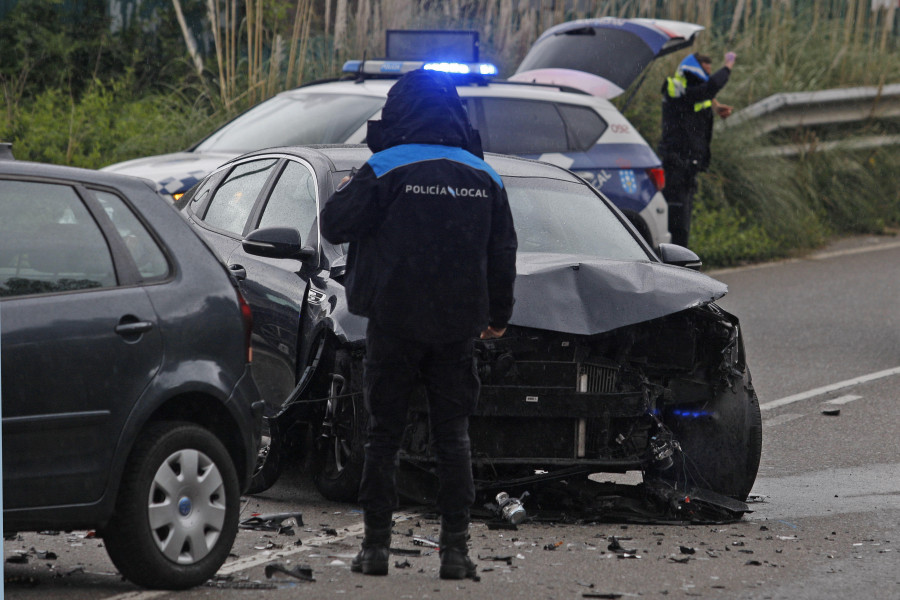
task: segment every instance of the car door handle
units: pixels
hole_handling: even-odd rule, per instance
[[[246,270],[242,265],[236,264],[230,264],[228,268],[233,276],[239,281],[245,280],[247,275]]]
[[[152,329],[154,324],[152,322],[144,321],[132,321],[124,322],[120,321],[120,324],[116,326],[115,331],[118,334],[122,336],[132,336],[139,335]]]

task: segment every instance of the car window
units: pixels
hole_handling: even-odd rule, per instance
[[[28,181],[0,180],[0,297],[8,297],[115,286],[117,282],[111,254],[103,234],[74,188],[68,185]]]
[[[195,148],[196,152],[218,152],[241,153],[269,147],[295,145],[342,143],[380,109],[386,99],[381,97],[292,92],[268,100],[249,110],[214,133]]]
[[[607,124],[598,113],[589,107],[569,104],[557,104],[559,109],[567,125],[569,134],[574,143],[574,149],[581,151],[586,151],[594,145],[607,128]]]
[[[497,153],[524,155],[571,151],[570,145],[567,139],[566,128],[561,116],[554,103],[549,102],[506,98],[470,98],[468,112],[475,128],[480,132],[484,150]]]
[[[518,238],[518,249],[520,253],[531,252],[587,255],[605,259],[639,261],[646,261],[650,258],[640,244],[606,204],[585,184],[533,177],[517,177],[503,176]]]
[[[203,221],[213,227],[241,235],[255,202],[267,180],[273,167],[278,162],[275,157],[238,164],[229,174],[210,201],[206,213],[203,217]]]
[[[296,228],[301,234],[301,240],[306,241],[317,212],[315,181],[309,167],[291,160],[286,166],[273,190],[263,211],[259,227],[288,226]]]
[[[152,236],[120,197],[112,193],[100,190],[93,190],[95,194],[125,243],[144,281],[163,279],[169,274],[169,266],[164,253]]]

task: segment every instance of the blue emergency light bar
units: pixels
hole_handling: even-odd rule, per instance
[[[496,65],[479,61],[479,36],[477,31],[471,30],[386,30],[386,58],[371,60],[349,60],[343,66],[343,72],[366,76],[397,77],[408,72],[419,69],[431,70],[471,78],[485,78],[497,76],[498,72]]]
[[[394,75],[398,76],[417,69],[421,69],[445,72],[454,75],[462,75],[486,77],[492,77],[497,75],[498,71],[495,65],[488,63],[433,62],[423,61],[398,61],[378,59],[374,60],[349,60],[343,65],[342,72],[347,73],[387,76]]]

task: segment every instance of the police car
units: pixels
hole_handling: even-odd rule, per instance
[[[627,89],[654,58],[691,45],[701,26],[661,20],[601,18],[568,22],[547,30],[534,44],[515,74],[507,80],[496,80],[497,68],[479,60],[478,33],[473,31],[387,31],[386,59],[348,61],[342,78],[305,85],[279,94],[246,111],[186,151],[114,164],[105,169],[146,177],[157,182],[160,191],[176,199],[218,165],[245,152],[277,146],[365,142],[367,120],[378,119],[390,87],[403,73],[419,68],[442,70],[459,75],[458,92],[466,107],[472,124],[480,133],[485,151],[537,159],[571,169],[609,197],[654,248],[670,241],[662,164],[649,144],[609,100]]]

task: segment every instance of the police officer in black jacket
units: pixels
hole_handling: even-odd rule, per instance
[[[736,58],[734,53],[730,52],[726,54],[724,66],[712,74],[712,60],[706,55],[695,53],[687,56],[679,65],[675,76],[667,78],[662,87],[662,132],[658,150],[662,161],[666,179],[665,192],[669,213],[669,227],[673,243],[684,246],[688,246],[693,198],[697,188],[696,176],[709,166],[714,113],[725,119],[732,113],[732,107],[718,103],[715,97],[728,81]]]
[[[350,242],[346,283],[350,311],[368,317],[363,395],[370,418],[359,499],[364,511],[365,534],[360,553],[353,559],[351,570],[368,574],[387,574],[392,515],[398,504],[396,485],[397,458],[407,419],[408,400],[418,384],[424,383],[428,399],[431,431],[440,483],[437,502],[441,515],[440,576],[449,580],[475,576],[475,566],[467,554],[469,510],[475,498],[467,420],[474,410],[480,385],[473,365],[474,339],[502,336],[512,312],[517,241],[503,181],[483,159],[478,135],[471,126],[451,78],[447,74],[418,70],[405,75],[391,88],[380,121],[369,121],[367,143],[375,154],[350,178],[344,180],[321,212],[321,232],[332,243]]]

